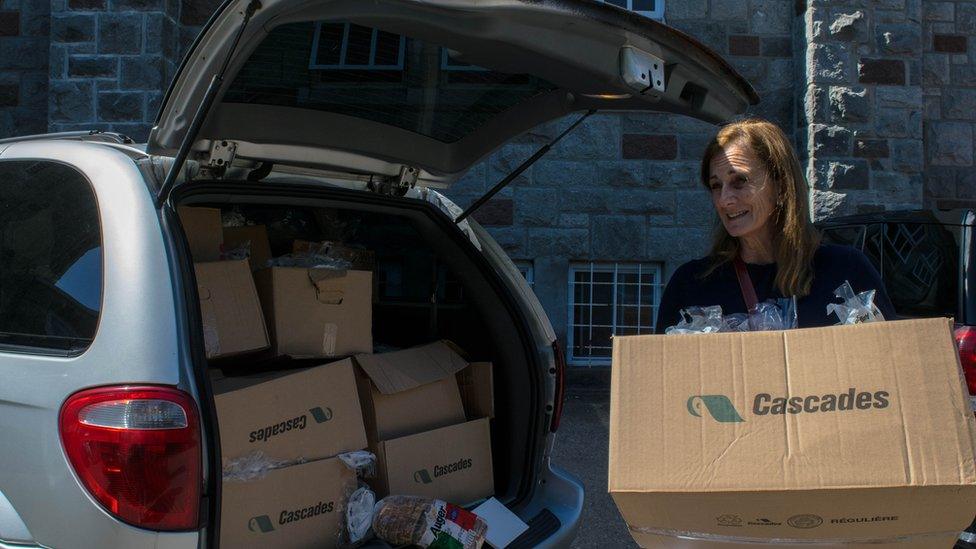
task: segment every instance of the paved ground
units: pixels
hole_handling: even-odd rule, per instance
[[[568,388],[561,425],[557,435],[552,461],[575,475],[585,484],[586,498],[580,534],[572,548],[637,548],[607,491],[608,437],[609,397],[608,388],[601,383],[577,384]]]

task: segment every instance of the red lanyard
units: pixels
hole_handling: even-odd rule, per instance
[[[747,307],[747,310],[750,314],[756,310],[758,302],[754,288],[745,263],[738,255],[733,262],[736,274],[744,301]]]

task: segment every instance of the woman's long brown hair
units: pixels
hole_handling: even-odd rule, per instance
[[[768,222],[774,223],[774,255],[777,265],[776,286],[783,296],[804,296],[809,294],[813,278],[812,261],[820,240],[819,234],[811,221],[808,200],[808,186],[793,147],[781,129],[768,121],[760,119],[747,119],[724,126],[707,146],[701,162],[701,183],[709,189],[710,163],[714,157],[732,143],[741,142],[749,145],[756,156],[763,164],[774,187],[777,206]],[[731,261],[740,253],[738,239],[729,235],[719,219],[710,254],[712,260],[705,277],[723,264]]]

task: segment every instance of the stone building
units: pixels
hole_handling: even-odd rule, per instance
[[[757,89],[763,102],[751,113],[778,122],[794,139],[812,186],[811,199],[816,218],[886,209],[976,206],[973,136],[976,107],[976,0],[605,0],[684,30],[725,56]],[[663,283],[676,266],[705,252],[714,219],[709,200],[697,181],[699,155],[715,127],[676,115],[596,114],[491,201],[478,215],[531,280],[574,364],[607,364],[609,334],[650,331]],[[167,84],[192,38],[218,3],[211,0],[0,0],[0,136],[80,129],[114,130],[144,140]],[[448,194],[461,205],[467,205],[555,135],[566,120],[529,131],[471,170]]]

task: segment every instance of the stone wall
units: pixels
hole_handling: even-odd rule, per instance
[[[145,141],[165,89],[173,75],[179,59],[179,2],[174,0],[52,0],[51,11],[49,129],[53,131],[96,129],[123,133],[138,141]]]
[[[803,16],[802,41],[805,45],[804,94],[801,127],[806,129],[807,176],[813,188],[812,200],[817,218],[884,209],[916,208],[922,206],[922,172],[924,168],[923,125],[921,0],[811,0]]]
[[[974,121],[976,114],[976,1],[932,1],[923,3],[922,10],[922,87],[924,106],[925,143],[924,192],[926,206],[942,207],[976,207],[976,174],[974,170]]]
[[[47,130],[48,54],[50,7],[46,0],[42,2],[27,0],[1,0],[0,5],[0,137],[5,137],[43,133]]]

